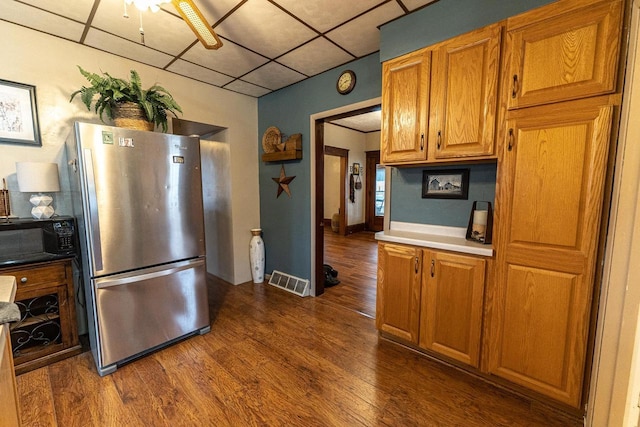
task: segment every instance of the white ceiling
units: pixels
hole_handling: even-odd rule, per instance
[[[198,41],[187,25],[179,16],[170,3],[157,13],[147,11],[141,14],[146,43],[141,43],[139,11],[134,7],[128,6],[129,19],[124,18],[124,0],[0,0],[0,19],[56,36],[229,90],[255,97],[260,96],[375,52],[379,50],[379,26],[433,2],[435,0],[193,0],[224,44],[217,50],[207,50]]]

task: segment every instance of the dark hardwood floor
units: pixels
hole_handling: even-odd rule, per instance
[[[332,231],[330,227],[325,227],[324,239],[325,251],[324,249],[325,264],[329,264],[338,271],[338,277],[340,284],[325,289],[325,293],[320,298],[332,302],[375,319],[376,297],[377,263],[377,245],[374,232],[363,232],[342,236]]]
[[[372,318],[337,303],[330,298],[303,298],[266,284],[247,283],[235,287],[212,277],[208,280],[212,325],[211,333],[190,338],[121,367],[111,375],[99,377],[88,352],[24,374],[17,378],[24,426],[418,426],[535,426],[556,427],[581,425],[558,413],[527,401],[379,337]]]

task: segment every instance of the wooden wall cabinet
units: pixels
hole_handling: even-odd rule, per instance
[[[15,370],[17,375],[46,365],[81,352],[81,347],[78,336],[74,297],[73,271],[70,259],[50,262],[29,264],[18,267],[1,269],[0,275],[16,276],[17,288],[15,300],[21,312],[22,320],[11,325],[11,338]]]
[[[414,247],[387,243],[378,243],[378,259],[376,315],[376,325],[379,330],[397,337],[407,342],[414,344],[418,342],[422,258],[422,250]]]
[[[597,246],[602,206],[613,107],[606,104],[608,97],[601,97],[511,111],[505,124],[511,137],[504,154],[499,193],[500,219],[498,228],[496,281],[492,291],[493,300],[489,371],[493,374],[577,408],[581,401],[593,293]]]
[[[511,54],[507,68],[505,86],[509,88],[508,108],[512,109],[611,93],[616,90],[617,67],[619,59],[619,50],[622,27],[622,1],[605,1],[598,3],[585,5],[581,8],[550,16],[548,7],[507,20],[507,49]]]
[[[415,164],[462,159],[491,157],[494,153],[494,140],[496,120],[502,25],[496,24],[454,38],[447,41],[383,63],[381,158],[383,164]]]
[[[431,54],[430,50],[421,50],[383,63],[382,117],[381,128],[381,159],[384,164],[425,161],[427,157],[427,141],[428,109]]]
[[[429,142],[429,159],[451,159],[493,155],[496,122],[502,27],[502,24],[494,24],[473,32],[457,37],[440,45],[434,50],[433,59],[432,85],[430,103]]]
[[[424,251],[424,262],[421,305],[419,346],[477,368],[480,355],[486,261],[482,258],[436,251]]]

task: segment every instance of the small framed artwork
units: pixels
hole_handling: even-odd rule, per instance
[[[358,163],[353,163],[352,170],[352,174],[355,175],[360,175],[360,164]]]
[[[20,144],[38,146],[42,146],[37,114],[37,110],[35,90],[35,86],[28,85],[4,80],[0,80],[0,143]]]
[[[468,199],[469,173],[469,169],[445,169],[443,170],[424,170],[422,184],[422,198],[455,199]]]

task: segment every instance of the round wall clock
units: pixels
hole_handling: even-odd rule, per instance
[[[336,87],[338,92],[341,94],[347,94],[352,91],[355,86],[356,82],[356,76],[354,72],[350,70],[344,70],[340,75],[337,81]]]

